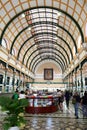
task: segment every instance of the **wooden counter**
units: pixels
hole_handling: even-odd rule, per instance
[[[33,114],[37,113],[35,114],[46,113],[52,113],[57,111],[58,109],[58,104],[57,106],[58,102],[57,104],[58,100],[58,97],[48,96],[41,96],[37,97],[31,96],[33,97],[28,97],[29,102],[29,106],[26,108],[26,112],[29,113]]]

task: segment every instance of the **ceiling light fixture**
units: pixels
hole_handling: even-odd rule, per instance
[[[59,38],[55,37],[55,41],[56,40]]]
[[[56,27],[57,31],[59,28],[60,27]]]
[[[57,16],[60,17],[61,15],[60,11],[59,13],[58,11]]]
[[[25,14],[22,14],[22,17],[25,17]]]
[[[30,31],[31,29],[29,26],[28,30]]]

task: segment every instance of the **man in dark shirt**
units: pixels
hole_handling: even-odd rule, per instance
[[[87,91],[85,91],[84,95],[81,100],[82,107],[83,117],[83,118],[86,117],[87,119]]]
[[[70,96],[70,92],[67,90],[65,93],[65,95],[66,105],[69,110],[69,106]]]
[[[80,96],[77,91],[76,93],[75,91],[75,95],[74,93],[73,98],[75,99],[75,103],[74,106],[76,119],[78,119],[78,111],[80,100]]]

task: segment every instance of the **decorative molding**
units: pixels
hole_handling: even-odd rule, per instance
[[[38,78],[43,79],[44,78],[44,74],[35,74],[35,79],[40,79]],[[54,79],[59,78],[63,78],[62,74],[54,74]]]
[[[83,43],[82,45],[83,49],[87,50],[87,43]]]
[[[79,58],[79,53],[76,53],[76,56],[78,60]]]

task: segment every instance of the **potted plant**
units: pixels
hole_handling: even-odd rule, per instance
[[[2,109],[2,111],[6,111],[6,115],[4,119],[3,128],[5,130],[13,130],[9,128],[12,127],[19,127],[20,130],[20,127],[25,125],[26,122],[24,116],[25,111],[25,107],[29,106],[28,105],[28,100],[26,99],[18,99],[20,100],[15,99],[15,100],[10,98],[10,97],[1,96],[0,99],[0,105]]]

